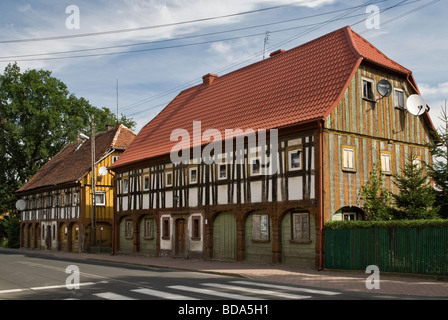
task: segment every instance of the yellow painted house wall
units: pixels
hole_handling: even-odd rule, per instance
[[[112,166],[113,158],[120,156],[123,152],[116,151],[97,163],[95,167],[95,173],[97,177],[96,184],[96,192],[105,192],[106,202],[104,206],[100,205],[96,205],[96,221],[98,222],[103,221],[112,222],[114,211],[114,175],[109,171],[105,176],[101,177],[98,170],[102,167],[107,167]],[[92,172],[90,171],[84,178],[82,183],[84,192],[85,205],[84,216],[85,219],[92,219]]]

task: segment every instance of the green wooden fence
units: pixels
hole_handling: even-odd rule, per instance
[[[325,230],[325,268],[337,269],[365,270],[368,265],[377,265],[381,271],[437,275],[448,276],[448,227],[442,228],[380,228],[358,229],[331,229]]]

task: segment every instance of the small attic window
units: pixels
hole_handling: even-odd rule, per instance
[[[374,82],[373,80],[364,78],[363,80],[362,78],[362,98],[365,99],[369,100],[374,101],[374,93],[373,95]]]

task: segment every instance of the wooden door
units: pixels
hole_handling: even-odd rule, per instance
[[[223,212],[218,215],[215,220],[213,226],[213,258],[217,259],[230,260],[236,260],[237,246],[237,227],[236,220],[232,212]]]
[[[185,219],[178,219],[177,221],[176,219],[176,224],[175,253],[177,255],[185,255],[186,247],[186,226]]]

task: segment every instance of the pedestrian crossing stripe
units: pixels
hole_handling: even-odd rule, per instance
[[[249,293],[253,294],[257,294],[266,295],[277,297],[284,299],[294,299],[292,300],[300,299],[304,299],[311,298],[311,296],[308,296],[292,294],[281,292],[274,291],[270,290],[266,290],[254,289],[245,287],[228,285],[223,284],[211,283],[205,283],[201,285],[231,290],[235,290]]]
[[[216,296],[222,298],[226,298],[236,300],[264,300],[263,298],[251,297],[243,295],[236,294],[225,292],[221,292],[213,290],[193,287],[178,285],[174,286],[169,286],[168,288],[198,293],[207,295]]]
[[[294,287],[280,285],[261,283],[245,281],[232,281],[231,283],[246,285],[251,285],[261,287],[266,287],[274,289],[287,290],[297,292],[309,293],[323,295],[331,296],[334,295],[338,295],[341,293],[337,292],[324,290]]]
[[[161,291],[147,288],[139,288],[141,289],[130,290],[133,292],[160,298],[171,300],[199,300],[199,299],[187,296]]]

